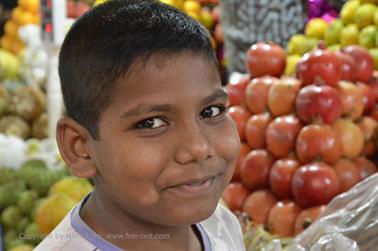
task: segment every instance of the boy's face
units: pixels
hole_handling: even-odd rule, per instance
[[[171,226],[189,225],[209,217],[215,208],[224,189],[231,179],[240,145],[236,127],[229,115],[224,111],[227,98],[214,65],[202,55],[183,54],[170,56],[152,55],[145,65],[140,62],[134,63],[130,73],[119,81],[119,87],[111,103],[101,115],[99,126],[100,141],[90,140],[89,144],[92,152],[93,163],[97,169],[96,190],[107,197],[109,203],[113,203],[124,212],[147,222]]]

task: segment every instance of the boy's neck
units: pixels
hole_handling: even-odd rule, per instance
[[[88,200],[83,206],[80,212],[80,216],[85,223],[95,232],[104,239],[113,244],[127,251],[139,251],[151,250],[158,251],[162,250],[167,251],[173,250],[178,251],[195,251],[204,250],[200,234],[195,227],[188,226],[178,227],[162,226],[142,221],[114,206],[111,201],[106,200],[100,195],[93,192]],[[109,233],[114,234],[123,234],[125,238],[113,238],[109,237]],[[165,238],[146,238],[146,235],[142,236],[139,234],[147,234],[150,236],[160,236],[163,234]]]

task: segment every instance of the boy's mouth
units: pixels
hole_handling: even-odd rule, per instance
[[[212,191],[213,190],[213,186],[218,178],[219,175],[207,176],[200,179],[191,179],[177,185],[172,186],[167,189],[171,191],[184,194],[184,196],[193,197],[202,196]]]

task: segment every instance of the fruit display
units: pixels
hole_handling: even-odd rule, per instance
[[[40,24],[40,4],[39,0],[18,0],[18,6],[12,10],[11,17],[5,24],[4,29],[5,34],[0,38],[0,47],[5,50],[17,55],[20,53],[25,46],[24,42],[20,38],[18,33],[19,27],[29,24]]]
[[[7,135],[14,135],[24,139],[33,138],[42,139],[48,137],[48,123],[46,111],[46,100],[45,93],[40,89],[22,85],[12,90],[4,85],[0,85],[0,133]]]
[[[254,227],[245,233],[253,239],[248,232],[262,233],[267,242],[273,237],[284,238],[295,236],[307,227],[324,211],[325,207],[335,196],[348,190],[365,178],[378,171],[376,164],[370,158],[377,154],[377,141],[378,123],[376,119],[376,80],[372,58],[367,49],[356,45],[347,46],[335,52],[325,49],[323,43],[316,49],[305,54],[292,66],[297,77],[283,75],[288,66],[289,60],[283,48],[275,44],[264,42],[260,42],[251,46],[246,55],[246,66],[249,74],[234,74],[226,87],[229,97],[227,110],[236,123],[241,142],[241,149],[232,181],[223,193],[223,199],[227,206],[238,215],[246,215]],[[263,232],[260,226],[268,232]]]
[[[296,62],[299,56],[316,48],[319,41],[323,40],[328,48],[334,51],[350,45],[359,45],[368,49],[374,60],[374,66],[375,70],[378,70],[378,37],[377,29],[378,21],[378,6],[376,1],[353,0],[348,0],[341,8],[340,13],[338,18],[334,18],[336,15],[332,18],[316,17],[311,19],[306,25],[304,34],[299,34],[292,36],[288,44],[287,50],[290,60]],[[292,69],[290,72],[295,73]]]
[[[30,139],[26,141],[14,136],[7,136],[0,134],[0,220],[2,227],[3,243],[6,250],[17,250],[24,246],[28,250],[32,250],[62,219],[71,208],[87,194],[92,190],[92,184],[87,180],[70,176],[59,154],[57,146],[54,140],[50,139],[40,140],[34,139]]]
[[[1,222],[3,229],[3,238],[5,250],[16,250],[17,247],[24,246],[29,246],[30,250],[40,242],[64,217],[71,209],[76,204],[87,194],[92,190],[92,184],[87,180],[69,176],[67,169],[60,169],[54,170],[50,169],[43,160],[37,159],[31,159],[24,162],[18,169],[6,167],[0,168],[0,204]]]

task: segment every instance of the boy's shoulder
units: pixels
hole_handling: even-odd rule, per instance
[[[243,236],[239,222],[234,214],[219,202],[217,207],[213,214],[207,219],[199,223],[206,232],[210,240],[213,251],[245,251],[245,246],[243,240]]]
[[[53,231],[48,235],[44,239],[33,251],[59,250],[69,251],[88,250],[97,250],[95,246],[93,245],[74,230],[71,224],[71,210]]]

